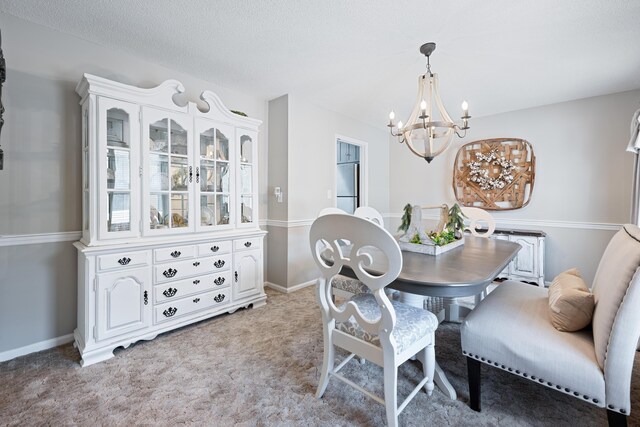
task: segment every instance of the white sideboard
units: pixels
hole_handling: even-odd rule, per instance
[[[497,278],[503,278],[527,282],[536,284],[541,287],[545,287],[544,274],[545,240],[546,236],[544,232],[536,230],[500,229],[496,229],[490,238],[508,240],[520,244],[522,248],[518,253],[516,257]]]
[[[266,297],[263,288],[263,232],[258,228],[257,172],[257,146],[260,121],[231,113],[212,92],[204,91],[200,98],[210,106],[204,113],[192,102],[181,107],[172,98],[185,90],[179,82],[170,79],[156,88],[142,89],[86,74],[75,89],[81,97],[83,120],[83,235],[75,245],[78,250],[78,326],[73,335],[84,366],[109,359],[117,347],[127,347],[135,341],[152,339],[160,333],[242,307],[265,305]]]

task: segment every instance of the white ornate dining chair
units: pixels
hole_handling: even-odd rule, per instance
[[[323,367],[316,394],[319,399],[326,390],[330,377],[334,377],[357,389],[378,402],[385,405],[388,425],[397,426],[399,414],[423,386],[430,396],[434,387],[433,378],[435,366],[434,341],[438,322],[433,314],[425,310],[389,300],[384,291],[385,287],[397,278],[402,268],[402,255],[398,244],[388,231],[365,219],[349,215],[330,214],[317,218],[311,226],[310,235],[310,246],[314,260],[322,273],[317,285],[317,297],[322,314],[324,345]],[[339,374],[340,370],[356,355],[381,366],[384,372],[384,400]],[[331,280],[339,273],[343,266],[348,266],[368,289],[369,293],[356,295],[340,306],[336,306],[331,297]],[[423,378],[399,407],[397,404],[397,384],[398,366],[418,353],[423,361]],[[373,249],[380,256],[386,257],[387,270],[379,275],[372,275],[364,269],[371,265]],[[335,367],[335,346],[345,349],[352,354]],[[341,240],[351,242],[348,254]],[[327,251],[331,252],[331,257],[326,256]]]
[[[332,281],[332,285],[333,295],[348,299],[349,298],[354,295],[362,293],[368,293],[369,289],[363,283],[356,279],[339,274],[334,277]],[[358,207],[354,213],[354,216],[363,217],[383,227],[383,220],[381,214],[373,208],[367,207]],[[348,213],[338,208],[332,207],[328,207],[320,211],[318,217],[330,214],[338,214],[349,215]]]
[[[463,207],[461,209],[463,215],[467,217],[469,221],[465,228],[467,230],[473,235],[479,237],[490,237],[495,230],[496,225],[493,216],[485,210],[475,207]]]
[[[354,212],[353,216],[364,218],[369,220],[384,228],[384,221],[382,216],[379,211],[374,208],[367,206],[362,206],[357,208]]]
[[[595,303],[591,326],[576,332],[561,332],[555,329],[550,320],[547,289],[518,282],[506,281],[490,294],[467,317],[461,327],[462,352],[467,358],[471,408],[480,412],[480,372],[481,362],[496,367],[606,409],[610,426],[626,425],[626,417],[630,412],[630,385],[637,342],[640,337],[640,228],[628,224],[615,234],[601,258],[592,287]]]
[[[349,214],[345,211],[336,207],[326,207],[328,208],[324,208],[318,213],[318,217],[329,214],[342,214],[347,215]]]

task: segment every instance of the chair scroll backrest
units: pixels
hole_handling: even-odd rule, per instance
[[[395,324],[395,313],[384,291],[385,287],[396,279],[402,268],[402,256],[398,243],[385,229],[366,219],[344,214],[329,214],[317,218],[311,226],[310,235],[310,247],[315,262],[321,272],[321,277],[318,282],[317,293],[323,314],[323,321],[328,322],[334,319],[341,322],[347,321],[351,316],[369,333],[388,339]],[[353,271],[357,278],[371,290],[381,308],[381,317],[374,323],[365,319],[355,303],[351,301],[344,305],[343,310],[336,307],[331,297],[331,279],[340,272],[343,266],[347,266]],[[373,266],[377,271],[373,274],[365,269]],[[386,334],[378,333],[384,329]],[[351,242],[348,246],[342,242]],[[372,264],[375,256],[376,264]]]
[[[328,208],[323,208],[317,215],[318,217],[330,214],[342,214],[347,215],[349,214],[345,211],[341,209],[334,207],[326,207]]]
[[[606,248],[596,272],[592,289],[596,304],[593,316],[592,328],[597,362],[604,371],[606,392],[607,407],[611,406],[617,410],[622,409],[628,412],[630,408],[630,385],[635,353],[640,332],[640,228],[634,225],[627,224],[614,236]]]
[[[382,215],[375,209],[371,207],[367,206],[361,206],[356,209],[353,215],[359,217],[367,219],[373,222],[382,227],[384,227],[384,223]]]
[[[471,234],[477,237],[488,237],[492,235],[495,230],[495,221],[492,215],[488,212],[482,209],[474,207],[461,207],[462,213],[469,219],[469,223],[467,227]],[[479,232],[478,229],[483,227],[485,223],[487,230],[483,232]]]

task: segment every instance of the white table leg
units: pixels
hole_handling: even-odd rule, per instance
[[[457,400],[457,395],[455,390],[449,381],[444,372],[437,362],[436,362],[435,366],[434,379],[435,384],[439,387],[441,391],[451,399],[453,400]]]
[[[441,391],[451,399],[454,400],[458,397],[453,387],[447,378],[443,370],[436,361],[435,365],[434,380],[435,384],[439,387]],[[424,308],[424,296],[403,292],[399,292],[399,301],[412,306],[420,308]],[[420,362],[424,364],[424,362],[421,351],[415,356]]]
[[[455,390],[449,381],[444,372],[437,362],[435,363],[434,380],[437,387],[448,397],[453,400],[457,400],[457,394]],[[421,351],[415,356],[420,362],[424,364],[424,362]]]
[[[406,304],[423,309],[424,307],[424,301],[425,297],[420,295],[404,292],[399,292],[399,301]]]
[[[472,310],[466,306],[462,306],[457,303],[455,298],[444,298],[444,302],[445,310],[444,320],[448,322],[461,323],[464,319]]]

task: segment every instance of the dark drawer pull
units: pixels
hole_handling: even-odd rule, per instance
[[[175,269],[169,268],[169,269],[164,271],[163,274],[165,277],[170,278],[174,277],[177,273],[177,270]]]
[[[143,294],[143,299],[144,305],[148,305],[148,291],[145,290]]]
[[[171,287],[169,288],[163,292],[163,295],[166,297],[172,297],[177,294],[177,289],[175,288],[171,288]]]
[[[248,248],[252,245],[252,243],[248,241],[244,243],[244,246]]]
[[[120,259],[119,258],[118,263],[121,265],[128,265],[130,263],[131,259],[127,257],[124,257]]]
[[[238,273],[239,272],[235,271],[235,281],[237,284],[238,280]]]
[[[216,260],[218,261],[214,262],[214,266],[217,268],[221,268],[225,265],[225,261],[223,260]]]
[[[200,281],[201,280],[197,279],[193,281],[193,284],[197,285],[198,283],[199,285]]]
[[[196,267],[200,265],[200,262],[197,261],[193,263],[193,266],[197,266]]]
[[[218,294],[215,298],[214,296],[214,301],[218,303],[222,302],[225,298],[225,295],[221,294]]]
[[[210,248],[212,252],[217,252],[219,249],[219,247],[217,246],[213,246]]]
[[[180,251],[174,251],[170,254],[173,258],[177,258],[180,257],[181,253]]]
[[[225,280],[225,278],[223,277],[218,277],[218,278],[214,280],[215,285],[221,286],[220,285],[224,284]]]
[[[171,317],[175,315],[178,310],[179,309],[172,307],[170,307],[162,312],[165,317]]]
[[[200,298],[197,298],[193,299],[194,304],[195,303],[198,303],[200,300]]]

